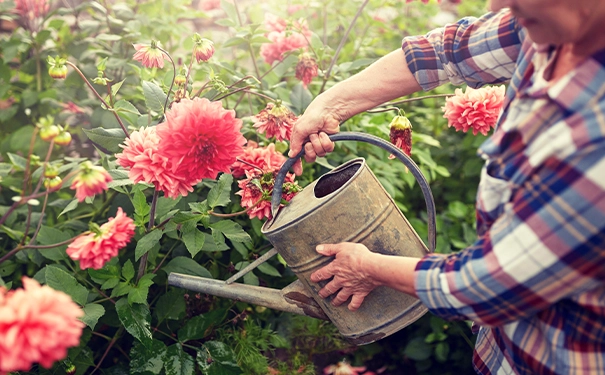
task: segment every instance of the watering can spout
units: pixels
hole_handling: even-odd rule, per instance
[[[170,273],[168,280],[169,285],[175,286],[194,291],[234,300],[262,306],[281,311],[304,315],[325,320],[330,320],[317,303],[309,294],[301,282],[298,280],[281,290],[236,283],[227,283],[224,281],[176,273]]]

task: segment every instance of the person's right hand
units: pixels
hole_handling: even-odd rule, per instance
[[[322,157],[334,150],[334,143],[329,139],[328,135],[338,133],[341,120],[337,114],[332,112],[321,103],[318,99],[311,103],[303,115],[297,121],[293,129],[290,141],[290,150],[288,154],[289,157],[296,157],[304,146],[305,154],[305,160],[308,162],[314,162],[317,156]]]

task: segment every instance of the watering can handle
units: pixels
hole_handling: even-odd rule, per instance
[[[408,168],[419,184],[422,190],[427,207],[428,223],[428,247],[432,253],[436,247],[436,217],[434,200],[428,183],[418,167],[412,159],[393,144],[378,137],[368,134],[356,132],[343,132],[335,134],[329,136],[330,140],[335,141],[360,141],[372,144],[380,147],[394,155]],[[288,159],[282,166],[276,177],[271,202],[272,215],[275,216],[281,202],[282,196],[283,184],[285,180],[286,174],[298,159],[304,155],[304,147],[296,157]]]

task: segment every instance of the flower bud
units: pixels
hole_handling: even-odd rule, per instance
[[[179,86],[185,84],[186,80],[186,76],[182,74],[177,74],[174,80],[174,83]]]
[[[54,66],[50,66],[48,71],[50,76],[54,79],[65,79],[67,75],[68,70],[66,65],[56,65]]]
[[[44,170],[44,177],[46,177],[48,179],[52,179],[58,176],[59,172],[59,171],[57,167],[50,164],[47,164]]]
[[[412,145],[412,126],[408,118],[402,115],[398,115],[391,121],[390,126],[390,141],[403,151],[407,156],[411,155]],[[396,157],[394,155],[390,155],[389,158],[390,160]]]
[[[51,179],[48,178],[44,180],[44,185],[46,189],[50,191],[59,189],[60,188],[62,184],[62,179],[57,176]]]
[[[62,131],[54,138],[55,144],[62,146],[66,146],[70,144],[72,138],[71,134],[67,131]]]
[[[201,38],[198,33],[194,37],[194,43],[195,41],[193,53],[198,63],[202,62],[207,62],[214,54],[215,50],[213,42],[205,38]]]
[[[60,132],[60,130],[58,126],[54,125],[44,125],[40,130],[40,136],[43,140],[48,142],[54,139]]]

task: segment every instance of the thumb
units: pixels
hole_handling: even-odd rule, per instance
[[[290,149],[288,153],[288,157],[293,158],[297,156],[301,151],[306,137],[305,135],[301,134],[301,132],[294,129],[291,135],[290,142]]]
[[[337,244],[321,244],[316,247],[316,251],[320,254],[326,256],[333,256],[337,254],[341,251],[341,247]]]

